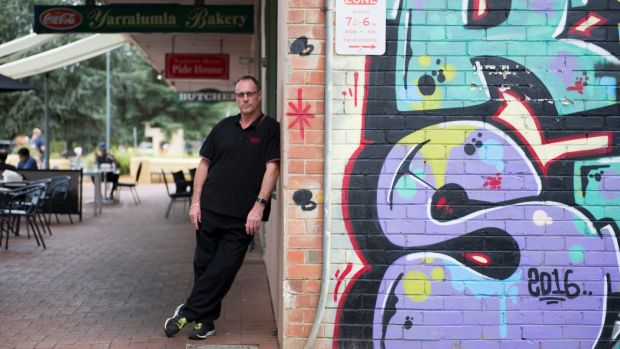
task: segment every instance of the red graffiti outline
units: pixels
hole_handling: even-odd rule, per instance
[[[363,265],[351,278],[341,296],[337,306],[334,324],[334,330],[332,340],[332,348],[337,349],[337,340],[339,337],[339,324],[347,295],[355,280],[365,273],[372,270],[372,266],[367,262],[360,250],[358,241],[355,239],[354,230],[350,220],[350,213],[348,209],[349,205],[347,194],[350,186],[350,180],[353,170],[354,163],[367,145],[373,143],[364,137],[365,123],[365,118],[362,117],[362,123],[360,129],[360,145],[355,151],[347,163],[343,177],[343,184],[341,194],[343,217],[346,230],[354,250]],[[364,73],[366,82],[370,73],[371,56],[366,56]],[[362,115],[365,115],[367,110],[367,99],[368,87],[364,85],[364,92],[362,108]]]
[[[463,255],[466,259],[470,260],[472,263],[485,267],[486,267],[492,264],[491,258],[488,254],[481,252],[467,252],[463,253]]]
[[[346,98],[347,94],[352,97],[353,97],[354,101],[354,106],[357,107],[358,105],[358,94],[359,76],[359,72],[354,72],[354,86],[352,90],[352,88],[348,88],[348,90],[345,90],[341,92],[342,96]]]
[[[590,12],[584,17],[578,21],[570,28],[568,32],[572,34],[578,35],[582,35],[587,37],[591,37],[593,30],[599,26],[605,24],[608,20],[594,12]],[[599,20],[599,22],[589,26],[584,30],[576,29],[586,22],[593,17]]]
[[[338,292],[340,285],[346,276],[352,269],[353,265],[352,263],[348,263],[343,272],[339,277],[340,272],[339,268],[334,276],[338,279],[334,291],[334,302],[338,301],[337,300]]]
[[[358,103],[358,88],[359,72],[354,72],[354,106],[357,107]]]
[[[477,21],[482,19],[487,16],[488,12],[488,8],[487,1],[485,0],[473,0],[473,7],[472,18]],[[481,14],[479,13],[482,8],[483,12]],[[484,6],[484,8],[481,7]]]
[[[547,140],[541,128],[540,122],[530,106],[522,97],[512,91],[502,91],[498,88],[500,97],[507,94],[518,100],[531,116],[541,140],[543,146],[592,137],[608,137],[607,146],[596,149],[585,150],[567,151],[544,163],[534,147],[522,133],[511,124],[500,117],[505,109],[508,107],[508,101],[504,100],[503,103],[493,116],[492,120],[501,124],[512,130],[531,155],[534,161],[541,170],[542,174],[546,177],[549,166],[558,160],[574,157],[586,156],[602,154],[606,154],[611,151],[612,139],[612,132],[598,132],[588,133],[584,135],[578,135],[562,137],[551,140]]]

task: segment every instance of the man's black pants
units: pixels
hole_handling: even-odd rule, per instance
[[[182,310],[183,315],[187,317],[189,321],[196,321],[211,322],[219,318],[221,309],[221,302],[231,286],[237,273],[241,267],[250,243],[253,239],[253,235],[246,234],[245,227],[246,219],[222,215],[206,210],[201,211],[201,224],[200,229],[196,231],[196,249],[194,259],[194,269],[195,281],[193,289]]]

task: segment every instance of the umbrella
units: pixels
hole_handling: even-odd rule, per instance
[[[37,89],[38,87],[25,83],[15,80],[0,74],[0,93],[4,92],[8,92],[23,91],[28,90]],[[11,149],[11,142],[2,142],[0,144],[0,148],[7,149]]]
[[[0,92],[11,92],[15,91],[26,90],[37,89],[37,87],[32,85],[15,80],[0,74]]]

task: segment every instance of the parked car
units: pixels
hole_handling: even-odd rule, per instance
[[[12,153],[16,143],[14,141],[6,140],[0,140],[0,150],[3,150],[8,153]]]

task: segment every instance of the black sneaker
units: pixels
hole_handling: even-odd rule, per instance
[[[212,322],[207,323],[199,321],[195,323],[194,328],[190,331],[189,335],[189,339],[198,340],[206,339],[208,337],[216,334],[215,328]]]
[[[167,319],[164,324],[164,330],[167,337],[171,337],[177,334],[188,322],[187,318],[179,314],[180,311],[184,304],[180,304],[176,309],[172,317]]]

